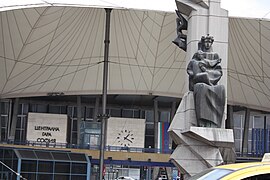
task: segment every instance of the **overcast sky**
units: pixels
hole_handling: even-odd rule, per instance
[[[222,8],[229,10],[229,16],[235,16],[248,17],[265,18],[270,19],[270,0],[221,0],[221,4]]]
[[[264,18],[270,19],[270,0],[221,0],[221,7],[228,10],[229,12],[229,16],[247,17]],[[152,8],[158,10],[173,11],[176,9],[175,0],[119,0],[115,1],[115,2],[120,1],[127,4],[132,7],[136,8],[136,6],[143,4],[143,5],[146,9],[150,9]],[[102,0],[105,1],[110,1],[108,0]]]
[[[266,18],[270,20],[270,0],[221,0],[221,7],[229,11],[229,16],[247,17],[258,18]],[[122,7],[126,8],[141,9],[148,9],[166,11],[170,12],[174,12],[176,8],[175,0],[77,0],[76,3],[89,4],[93,4],[98,3],[96,4],[101,6],[105,3],[107,5]],[[11,0],[3,1],[5,0],[0,1],[0,7],[21,4],[34,4],[38,2],[45,2],[45,0]],[[46,2],[57,3],[74,4],[75,0],[46,0]]]

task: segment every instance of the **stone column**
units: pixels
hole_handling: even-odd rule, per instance
[[[15,98],[17,99],[14,99],[13,104],[12,118],[12,122],[11,123],[9,135],[8,140],[13,141],[15,140],[15,136],[17,121],[18,110],[19,104],[19,98]]]

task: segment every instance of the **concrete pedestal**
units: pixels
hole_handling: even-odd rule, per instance
[[[213,128],[200,127],[196,127],[196,118],[194,106],[193,93],[189,92],[184,95],[183,99],[169,128],[170,135],[174,141],[178,145],[171,156],[172,161],[188,176],[192,176],[199,172],[211,167],[219,165],[223,163],[234,162],[235,158],[234,147],[234,141],[233,132],[231,129]]]

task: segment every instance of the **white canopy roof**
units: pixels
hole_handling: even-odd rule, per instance
[[[1,97],[30,96],[46,95],[51,92],[63,92],[67,94],[90,94],[101,93],[102,85],[104,35],[105,15],[105,10],[99,8],[53,7],[46,7],[19,9],[0,13],[1,20],[0,37],[0,73],[1,77],[0,84]],[[176,37],[175,26],[175,14],[155,11],[125,10],[113,10],[111,16],[111,36],[110,41],[108,93],[119,94],[152,94],[179,97],[184,86],[183,74],[185,73],[185,54],[170,42]]]
[[[62,6],[83,7],[98,7],[103,8],[105,7],[119,9],[131,9],[150,10],[161,11],[172,12],[176,9],[174,0],[170,0],[158,1],[158,3],[154,0],[75,0],[77,1],[71,0],[17,0],[7,0],[9,1],[4,1],[0,2],[0,11],[15,10],[13,9],[26,8],[36,7],[49,6]]]

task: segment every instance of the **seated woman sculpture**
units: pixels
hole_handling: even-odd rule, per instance
[[[212,45],[215,39],[211,36],[207,35],[206,37],[202,36],[201,40],[198,46],[198,50],[193,56],[187,67],[187,72],[189,76],[189,90],[194,92],[195,109],[197,118],[198,126],[211,127],[221,127],[221,123],[223,115],[224,108],[225,102],[225,89],[223,85],[216,85],[222,76],[221,60],[218,54],[212,51]]]

